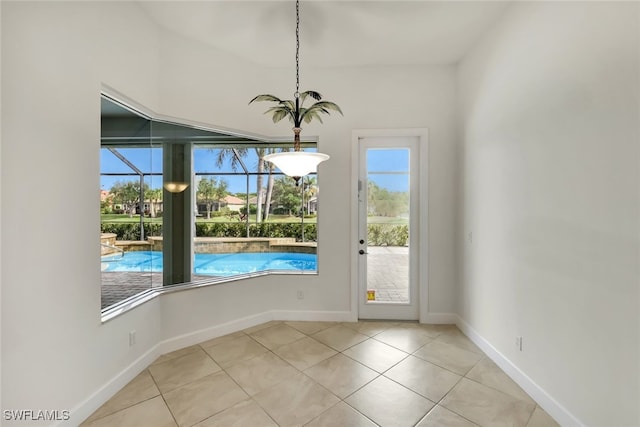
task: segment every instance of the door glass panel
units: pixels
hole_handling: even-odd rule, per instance
[[[391,149],[387,148],[369,148],[366,155],[367,175],[367,269],[366,273],[367,287],[366,304],[385,303],[402,303],[407,304],[411,303],[409,288],[410,279],[409,256],[410,182],[410,150],[406,148]]]

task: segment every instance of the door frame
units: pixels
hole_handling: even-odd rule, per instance
[[[418,221],[418,232],[419,238],[417,244],[412,244],[412,249],[418,252],[417,294],[416,299],[418,303],[419,322],[424,323],[428,316],[428,274],[429,270],[428,259],[428,128],[405,128],[403,129],[356,129],[352,131],[351,200],[351,242],[350,246],[351,254],[351,297],[350,306],[353,320],[359,319],[359,275],[360,275],[358,250],[360,249],[358,241],[359,221],[358,190],[359,170],[359,139],[369,137],[417,137],[419,150],[419,173],[418,178],[419,182],[418,203],[419,216]]]

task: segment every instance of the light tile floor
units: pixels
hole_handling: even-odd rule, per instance
[[[477,426],[556,427],[557,423],[453,325],[422,325],[400,322],[368,322],[346,323],[316,322],[271,322],[214,339],[161,356],[83,423],[83,427],[195,426],[200,427],[322,426],[339,427],[364,426],[470,427]]]

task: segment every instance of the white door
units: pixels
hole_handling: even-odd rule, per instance
[[[424,274],[420,267],[420,193],[420,136],[369,136],[357,138],[358,174],[358,229],[357,246],[358,317],[362,319],[383,319],[418,320],[420,312],[420,277]]]

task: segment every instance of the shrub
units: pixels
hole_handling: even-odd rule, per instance
[[[250,237],[294,238],[299,242],[302,237],[301,223],[251,223],[249,226],[249,233]],[[195,229],[197,237],[246,237],[246,222],[196,222]],[[139,223],[101,223],[101,233],[115,233],[117,240],[140,240],[140,227]],[[162,235],[162,223],[144,223],[144,238]],[[317,224],[304,224],[304,240],[309,242],[317,241]]]
[[[196,222],[196,237],[242,237],[246,236],[246,227],[245,223],[237,222],[232,223],[226,222]]]
[[[116,234],[116,240],[140,240],[140,223],[101,223],[101,233],[112,233]],[[162,236],[162,224],[158,223],[144,223],[144,228],[145,238],[151,236]]]
[[[372,246],[405,246],[408,244],[409,236],[409,232],[408,225],[380,224],[368,224],[368,244]]]
[[[257,207],[254,205],[250,205],[249,210],[249,211],[251,215],[255,215],[257,212]],[[241,212],[244,216],[245,215],[247,211],[246,206],[244,206],[240,208],[240,214]]]
[[[249,237],[256,237],[294,238],[299,241],[301,238],[301,223],[251,223],[249,226]],[[242,222],[227,222],[225,223],[196,223],[196,237],[246,237],[246,223]],[[304,224],[305,241],[317,241],[317,229],[316,224]]]

